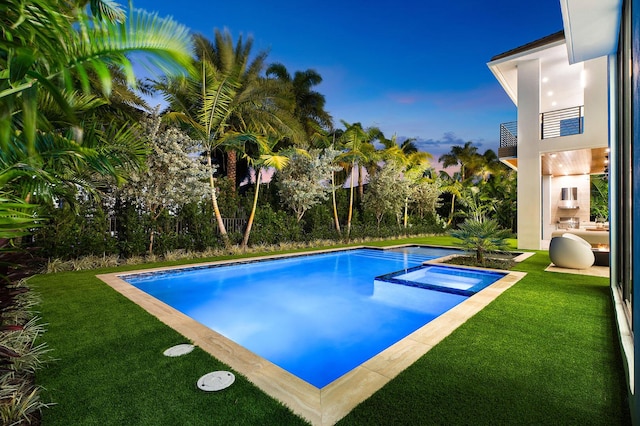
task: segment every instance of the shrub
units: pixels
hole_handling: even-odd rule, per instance
[[[16,425],[37,423],[39,419],[40,408],[48,406],[40,401],[40,387],[34,385],[34,372],[41,367],[46,360],[44,356],[49,350],[46,343],[34,344],[45,328],[33,314],[33,309],[38,302],[38,298],[22,283],[14,285],[4,285],[0,287],[0,297],[3,301],[0,311],[0,368],[0,423],[4,425]]]
[[[509,231],[500,228],[498,224],[495,220],[486,220],[468,219],[460,225],[458,229],[450,231],[450,235],[460,240],[464,248],[475,252],[477,261],[479,265],[485,265],[485,254],[489,252],[504,250],[508,249],[508,244],[506,240],[510,235]]]
[[[294,241],[299,241],[302,237],[302,229],[294,216],[282,211],[274,211],[269,204],[260,206],[257,211],[250,239],[251,244],[276,244],[281,242]]]

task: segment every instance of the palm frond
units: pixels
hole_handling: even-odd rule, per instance
[[[111,0],[90,0],[90,5],[92,13],[98,20],[107,20],[113,22],[123,22],[125,19],[125,13],[118,3]]]
[[[19,200],[9,198],[6,195],[0,194],[0,239],[11,239],[30,234],[30,229],[41,226],[42,218],[38,219],[34,218],[33,213],[37,205],[29,204]]]
[[[260,160],[262,164],[267,167],[272,167],[276,169],[276,170],[280,170],[284,168],[288,165],[290,160],[287,156],[281,155],[274,155],[264,154],[260,156]]]

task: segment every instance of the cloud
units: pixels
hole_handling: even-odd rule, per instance
[[[450,152],[452,146],[462,146],[469,141],[461,138],[451,131],[445,133],[440,139],[424,139],[418,138],[413,142],[419,150],[431,154],[433,158],[430,164],[437,170],[443,170],[442,164],[438,162],[439,159],[442,155]],[[478,152],[482,154],[488,149],[492,149],[495,151],[496,149],[487,145],[483,139],[470,140],[478,148]],[[401,143],[409,137],[404,136],[398,136],[398,142]],[[446,171],[454,171],[458,169],[458,167],[448,167]]]
[[[390,93],[386,95],[395,103],[406,105],[411,105],[419,102],[424,99],[424,95],[417,93]]]
[[[448,153],[451,149],[451,147],[457,145],[462,146],[469,140],[465,140],[459,137],[453,132],[447,132],[439,139],[419,139],[413,143],[420,149],[425,151],[434,150],[445,153]],[[471,142],[476,146],[480,152],[483,145],[483,140],[477,140]],[[405,138],[401,140],[407,139]]]

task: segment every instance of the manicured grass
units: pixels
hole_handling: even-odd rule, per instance
[[[378,424],[565,424],[617,425],[630,424],[621,362],[616,340],[607,279],[543,272],[549,261],[547,252],[540,252],[514,269],[528,272],[527,276],[400,375],[349,414],[340,424],[347,425]]]
[[[628,424],[624,382],[616,340],[607,279],[542,272],[550,260],[544,251],[515,268],[528,272],[527,276],[342,420],[341,424],[367,425],[380,424]],[[197,378],[210,371],[228,368],[199,349],[185,357],[167,358],[162,355],[163,350],[185,339],[94,277],[102,271],[65,273],[33,277],[31,283],[42,295],[41,314],[49,330],[44,336],[57,360],[37,374],[37,382],[45,387],[44,399],[58,404],[43,412],[44,425],[130,425],[201,424],[268,425],[304,424],[303,420],[236,374],[236,383],[223,392],[207,393],[198,390],[195,385]],[[448,237],[425,238],[389,241],[385,244],[414,243],[448,245],[454,241]]]

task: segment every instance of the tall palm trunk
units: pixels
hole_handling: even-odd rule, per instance
[[[207,162],[209,173],[209,180],[211,193],[211,197],[212,205],[218,226],[219,230],[226,249],[230,248],[230,243],[229,239],[218,205],[215,184],[213,174],[211,155],[211,151],[207,151]]]
[[[256,171],[256,185],[253,203],[252,210],[248,220],[243,239],[242,244],[242,248],[246,249],[248,242],[252,226],[254,219],[257,206],[260,183],[260,177],[261,173],[259,168]]]
[[[332,171],[331,175],[332,195],[333,212],[334,216],[335,226],[336,230],[339,235],[341,234],[341,230],[340,225],[337,209],[336,195],[335,180],[335,172]]]
[[[452,222],[453,217],[454,215],[455,203],[456,195],[452,193],[452,197],[450,215],[447,224],[448,227]]]
[[[359,203],[363,203],[364,188],[363,185],[363,167],[358,164],[358,189]]]
[[[148,250],[149,255],[152,256],[153,254],[154,236],[155,233],[153,229],[151,229],[150,234],[150,240]]]
[[[350,184],[350,193],[349,206],[347,222],[347,241],[349,241],[350,237],[351,224],[353,209],[354,188],[353,175],[353,174],[351,175]],[[352,173],[355,166],[355,162],[352,162]]]
[[[237,153],[233,150],[229,150],[227,153],[227,176],[232,184],[232,188],[235,192],[237,183]]]
[[[404,229],[408,228],[407,227],[408,221],[408,205],[409,197],[405,198],[404,213]]]

